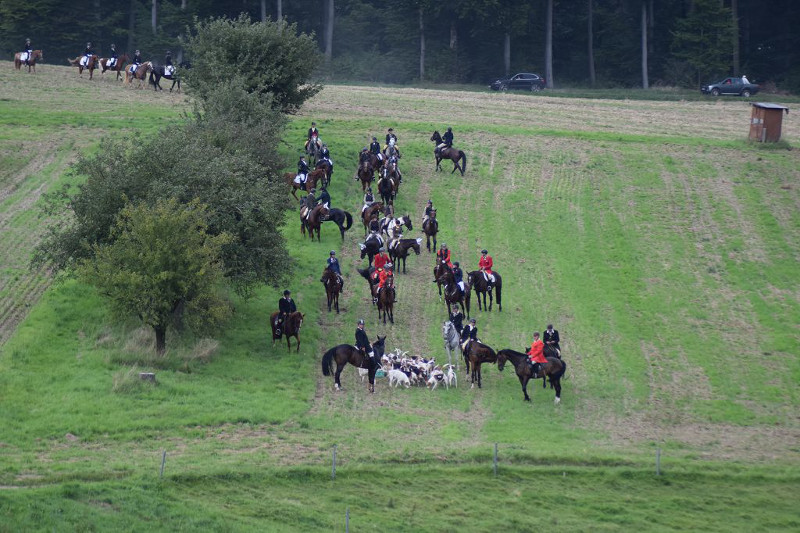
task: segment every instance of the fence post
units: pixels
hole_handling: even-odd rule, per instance
[[[661,475],[660,470],[660,463],[661,449],[657,447],[656,454],[656,475],[659,476]]]
[[[164,472],[166,459],[166,450],[164,450],[162,456],[162,458],[160,470],[160,479],[163,479]]]
[[[332,472],[331,477],[333,481],[335,479],[336,471],[336,457],[337,445],[334,445],[332,451]]]
[[[497,475],[498,459],[498,445],[496,442],[494,445],[494,454],[493,465],[494,477],[498,476]]]
[[[349,507],[347,507],[346,510],[346,533],[349,533]]]

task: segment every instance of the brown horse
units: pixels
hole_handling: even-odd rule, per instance
[[[451,269],[448,264],[437,256],[437,260],[433,270],[434,280],[437,284],[440,300],[442,296],[442,289],[449,281],[453,281],[454,277]]]
[[[328,210],[321,204],[314,207],[313,209],[306,219],[305,224],[308,230],[309,236],[313,242],[314,232],[316,231],[318,242],[321,242],[321,227],[324,217],[328,214]]]
[[[153,66],[151,62],[147,61],[140,64],[132,74],[131,69],[133,64],[125,68],[125,81],[130,87],[134,79],[138,80],[139,84],[138,88],[143,89],[148,74],[152,71]]]
[[[99,62],[101,69],[101,74],[103,74],[108,70],[112,71],[116,73],[116,81],[119,81],[121,79],[125,64],[129,61],[130,57],[126,54],[122,54],[122,55],[118,57],[114,65],[110,67],[108,65],[112,59],[108,58],[101,58]]]
[[[377,292],[377,304],[379,321],[382,319],[384,324],[386,324],[387,315],[392,324],[394,323],[393,318],[393,305],[395,301],[396,293],[394,285],[394,279],[391,274],[385,281],[385,286]]]
[[[369,385],[369,392],[374,393],[374,384],[375,372],[380,366],[381,357],[384,355],[385,341],[385,337],[378,337],[377,341],[371,344],[372,352],[365,354],[354,346],[347,344],[340,344],[330,349],[323,355],[321,363],[323,375],[326,376],[334,375],[335,386],[336,390],[341,390],[340,376],[343,369],[348,363],[359,368],[363,368],[368,370]],[[334,374],[333,370],[333,363],[336,362],[336,370]]]
[[[342,278],[334,272],[327,268],[322,272],[321,280],[325,287],[327,298],[328,311],[330,312],[333,304],[337,314],[339,313],[339,294],[341,293],[343,286]]]
[[[368,161],[364,161],[361,165],[360,163],[357,173],[357,177],[361,182],[362,188],[362,192],[366,191],[366,188],[369,187],[374,179],[374,171]]]
[[[369,223],[372,217],[373,213],[380,213],[380,210],[383,209],[384,205],[382,202],[375,202],[370,206],[365,209],[362,213],[362,220],[365,230],[365,237],[369,231]]]
[[[35,72],[35,65],[38,60],[43,60],[43,54],[42,50],[33,50],[30,55],[26,62],[21,60],[21,53],[15,53],[14,64],[16,70],[20,70],[22,65],[28,65],[28,73]]]
[[[317,183],[320,179],[324,180],[325,170],[321,168],[313,170],[309,173],[305,184],[295,182],[296,175],[298,174],[290,172],[284,173],[284,180],[291,188],[291,193],[295,198],[296,200],[300,201],[296,194],[297,190],[308,191],[317,187]]]
[[[436,219],[436,211],[434,208],[430,214],[428,219],[423,223],[422,228],[423,231],[426,236],[426,245],[429,252],[435,252],[437,241],[436,236],[438,232],[438,222]],[[431,238],[433,241],[433,248],[431,248]]]
[[[443,294],[447,309],[449,315],[451,311],[451,306],[455,305],[457,308],[460,304],[462,310],[466,315],[468,319],[470,315],[470,294],[471,288],[467,282],[463,292],[455,281],[452,269],[444,262],[440,261],[436,268],[434,273],[436,277],[437,284],[440,290],[440,299]],[[444,287],[442,292],[442,286]]]
[[[99,64],[99,57],[93,53],[89,58],[85,66],[81,63],[84,56],[79,56],[73,60],[73,59],[66,58],[71,66],[77,66],[79,69],[79,76],[82,77],[82,73],[84,69],[90,72],[90,81],[93,77],[93,73],[94,69],[98,68]]]
[[[560,403],[561,386],[560,381],[566,370],[566,364],[563,360],[553,357],[547,357],[547,363],[542,364],[538,375],[533,374],[533,365],[530,363],[528,355],[508,349],[498,351],[497,356],[498,370],[502,371],[504,367],[506,360],[510,361],[514,366],[521,385],[525,401],[531,401],[526,389],[528,381],[542,376],[543,382],[543,387],[546,387],[546,379],[550,380],[551,388],[555,388],[555,405]]]
[[[474,288],[478,302],[479,310],[486,310],[491,311],[493,297],[491,291],[496,290],[496,295],[498,311],[502,311],[502,279],[498,272],[493,271],[495,282],[491,285],[487,282],[482,271],[472,271],[467,274],[468,283]],[[487,292],[489,297],[489,303],[487,309],[486,300]],[[483,306],[480,305],[482,300]]]
[[[478,388],[481,388],[481,365],[484,363],[495,363],[497,360],[497,355],[492,348],[484,344],[479,341],[471,340],[462,351],[466,365],[466,371],[471,376],[472,388],[477,381]]]
[[[440,166],[441,160],[448,159],[453,162],[454,167],[450,174],[454,173],[458,169],[463,177],[467,164],[467,159],[464,152],[451,147],[445,147],[439,150],[434,150],[436,165],[435,169],[438,171],[442,170]],[[438,131],[434,131],[434,132],[430,139],[437,146],[443,142],[441,136]],[[458,163],[463,160],[463,164]]]
[[[300,341],[299,338],[299,332],[305,315],[299,312],[290,313],[283,323],[280,332],[278,332],[278,326],[276,326],[275,322],[279,312],[275,311],[270,316],[270,324],[272,329],[273,343],[274,347],[276,340],[280,340],[281,336],[285,336],[287,341],[287,349],[291,350],[290,339],[291,337],[295,337],[297,341],[297,352],[299,352]]]
[[[385,168],[381,172],[381,177],[378,183],[378,189],[382,202],[387,205],[393,205],[398,189],[399,184],[395,179],[388,177],[388,174]]]

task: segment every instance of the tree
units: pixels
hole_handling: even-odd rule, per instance
[[[195,315],[194,310],[202,308],[201,320],[186,322],[201,327],[219,325],[230,313],[229,307],[216,293],[221,274],[220,250],[232,239],[226,232],[213,236],[208,232],[207,212],[199,203],[181,204],[175,199],[157,202],[153,208],[144,204],[126,206],[120,213],[112,230],[114,238],[109,244],[95,244],[93,255],[81,263],[78,272],[81,279],[97,288],[111,300],[112,309],[120,316],[136,315],[142,323],[153,328],[156,339],[156,352],[161,355],[166,349],[166,331],[170,324],[186,315]]]
[[[588,48],[587,53],[588,57],[589,75],[590,84],[593,88],[596,84],[595,60],[594,57],[594,43],[593,20],[594,16],[593,11],[593,4],[594,0],[588,0],[587,34]]]
[[[648,25],[647,8],[647,4],[646,0],[642,0],[641,5],[641,59],[642,81],[642,86],[645,90],[649,88],[648,68],[648,40],[647,29]]]
[[[553,36],[553,0],[547,0],[546,9],[545,62],[545,74],[547,87],[552,89],[554,87],[553,70],[552,61],[553,63],[553,52],[552,48]]]
[[[303,34],[297,35],[296,25],[290,25],[283,21],[252,22],[249,16],[241,15],[235,19],[213,18],[204,22],[196,22],[193,34],[188,38],[187,49],[193,62],[193,68],[185,73],[187,84],[195,95],[205,100],[213,88],[230,80],[241,80],[241,86],[249,92],[271,95],[274,108],[284,111],[293,111],[299,108],[305,101],[321,90],[321,86],[309,81],[318,61],[317,47],[312,36]]]
[[[326,3],[325,32],[325,50],[324,55],[325,59],[326,71],[330,72],[330,67],[332,55],[333,45],[334,19],[334,0],[326,0],[325,5]]]
[[[697,84],[701,83],[703,77],[726,75],[731,67],[731,52],[734,35],[730,10],[721,5],[719,0],[694,0],[692,9],[684,18],[677,20],[672,45],[673,55],[688,67],[687,80]]]

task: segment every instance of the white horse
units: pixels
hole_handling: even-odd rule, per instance
[[[442,327],[442,333],[444,342],[444,346],[448,354],[448,361],[451,366],[453,365],[452,356],[453,351],[460,352],[460,334],[451,321],[444,321]],[[456,369],[457,367],[458,357],[456,363]]]

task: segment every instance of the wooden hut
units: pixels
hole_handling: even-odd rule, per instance
[[[789,108],[781,105],[769,103],[751,103],[752,111],[750,127],[749,139],[761,142],[776,142],[780,140],[781,133],[782,119],[784,111],[788,114]]]

